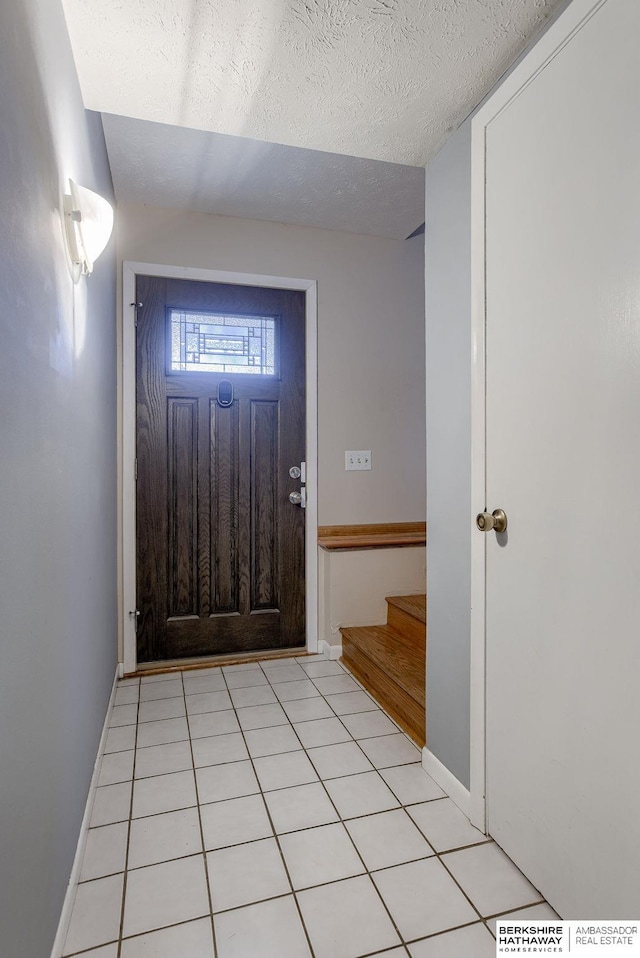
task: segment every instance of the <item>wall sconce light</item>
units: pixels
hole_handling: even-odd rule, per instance
[[[94,262],[106,247],[112,232],[114,216],[112,206],[100,195],[69,180],[70,194],[64,196],[64,214],[65,230],[70,258],[74,266],[73,282],[78,282],[80,275],[91,275]]]

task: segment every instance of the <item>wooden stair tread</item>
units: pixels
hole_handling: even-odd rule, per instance
[[[352,537],[344,536],[326,537],[319,541],[321,548],[330,551],[387,548],[403,546],[424,546],[427,538],[421,533],[380,533],[378,534],[360,534]]]
[[[426,542],[426,522],[408,522],[404,523],[375,523],[363,525],[318,526],[318,544],[322,549],[330,551],[385,548],[407,546],[423,546]]]
[[[423,707],[425,703],[425,683],[426,651],[424,646],[409,647],[400,640],[396,631],[386,625],[375,626],[345,627],[340,629],[343,636],[343,649],[347,650],[350,644],[375,663],[392,681],[396,685]]]
[[[400,609],[411,616],[426,624],[426,594],[417,594],[413,595],[388,596],[385,601],[390,605]]]

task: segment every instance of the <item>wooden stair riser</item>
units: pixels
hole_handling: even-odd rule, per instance
[[[407,647],[388,626],[371,626],[342,629],[343,641],[343,652],[346,647],[358,651],[360,655],[370,659],[383,671],[393,685],[398,687],[424,709],[425,701],[425,676],[426,666],[424,641],[415,647]]]
[[[426,594],[412,594],[408,595],[401,595],[387,596],[386,601],[389,607],[393,606],[403,610],[413,617],[426,624]]]
[[[387,621],[388,626],[394,630],[403,641],[407,645],[412,647],[419,643],[426,643],[426,628],[425,624],[404,610],[393,605],[388,604]]]

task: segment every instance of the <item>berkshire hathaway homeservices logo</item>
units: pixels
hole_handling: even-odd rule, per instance
[[[558,921],[553,923],[545,923],[537,922],[521,924],[515,923],[498,922],[496,928],[497,954],[536,953],[540,954],[549,953],[563,954],[563,945],[568,943],[568,937],[565,933],[562,922]]]

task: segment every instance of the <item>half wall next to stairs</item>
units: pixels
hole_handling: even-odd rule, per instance
[[[384,595],[424,592],[426,577],[426,523],[416,522],[320,527],[318,531],[319,557],[319,605],[318,638],[334,646],[341,645],[340,627],[350,625],[374,625],[385,623],[387,611]],[[389,541],[372,545],[371,540],[379,540],[389,536]],[[341,545],[341,540],[350,544]]]

